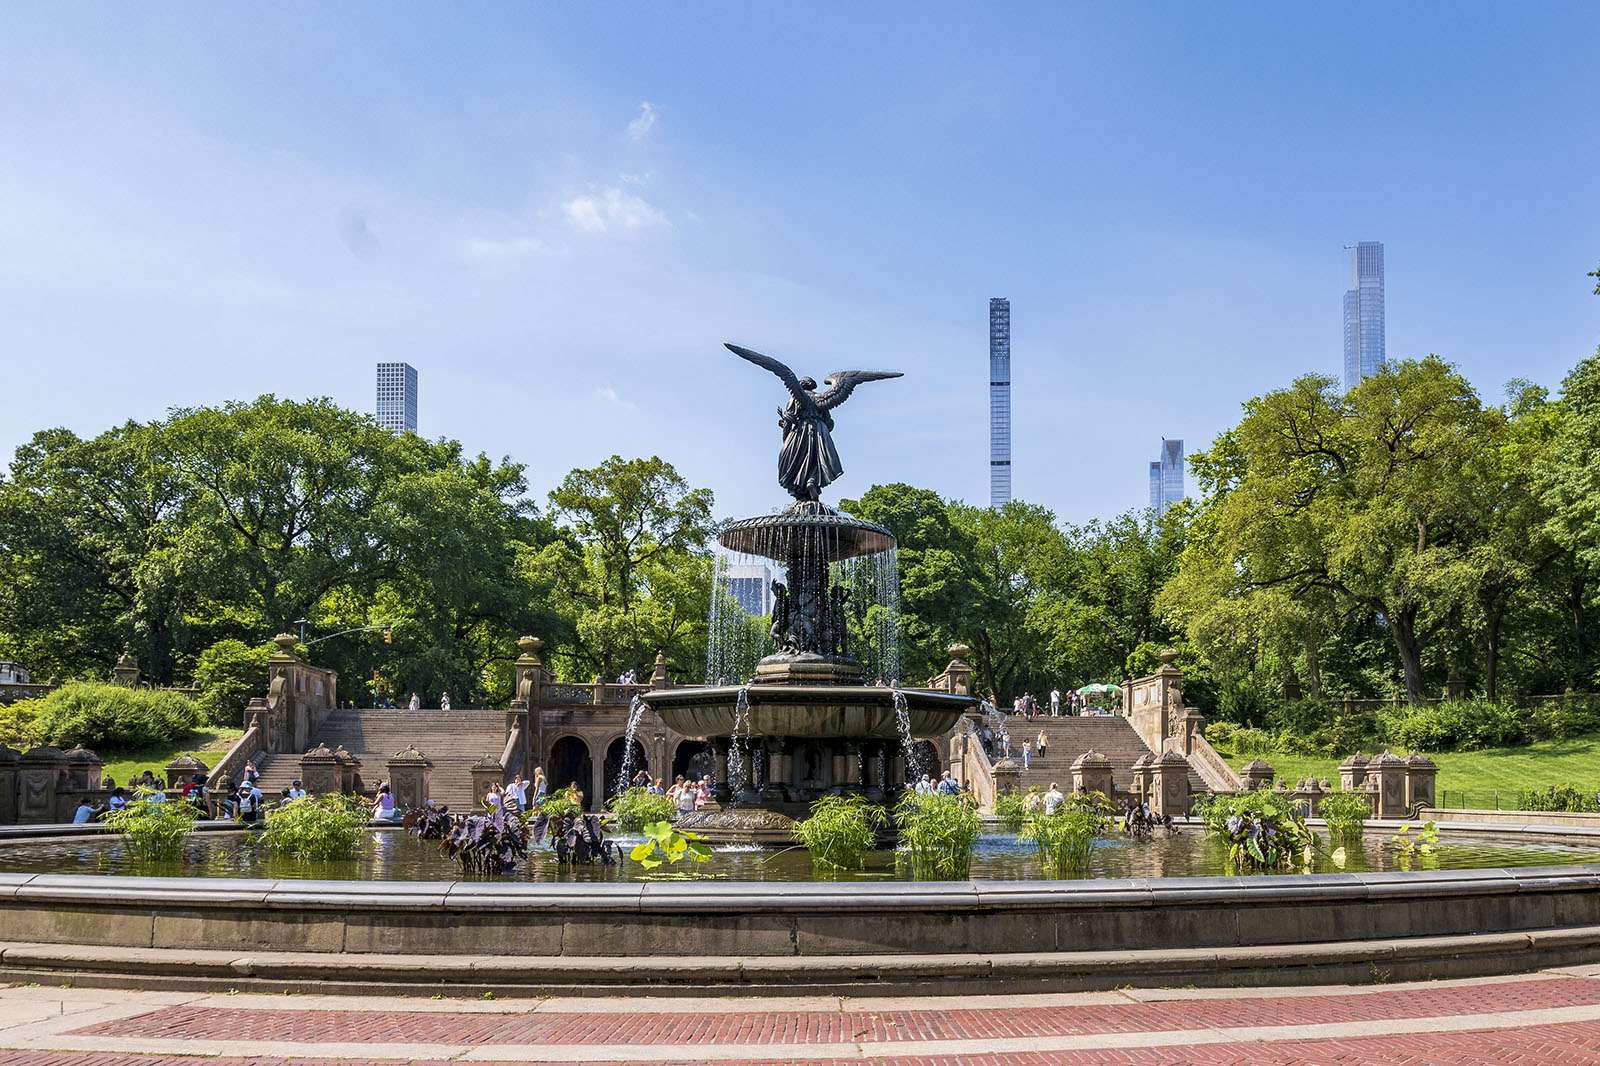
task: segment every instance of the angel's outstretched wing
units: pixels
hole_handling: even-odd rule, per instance
[[[804,405],[809,398],[805,390],[800,386],[798,378],[791,369],[778,360],[755,351],[729,343],[725,347],[742,358],[766,369],[779,377],[791,394]]]
[[[896,378],[904,375],[900,372],[868,371],[838,371],[825,379],[825,383],[832,387],[817,396],[817,404],[823,410],[829,410],[843,403],[858,384],[869,381]]]

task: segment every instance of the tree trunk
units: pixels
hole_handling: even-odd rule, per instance
[[[1407,608],[1402,611],[1393,613],[1385,612],[1397,651],[1401,659],[1404,671],[1407,699],[1412,702],[1419,701],[1425,695],[1421,655],[1423,647],[1415,633],[1415,608]]]
[[[1499,634],[1503,616],[1503,606],[1489,613],[1486,620],[1485,645],[1484,693],[1486,699],[1492,702],[1497,698],[1497,665],[1500,652]]]
[[[1310,697],[1314,699],[1320,698],[1320,663],[1319,654],[1320,636],[1318,628],[1314,620],[1308,618],[1305,628],[1304,643],[1307,666],[1307,680]]]

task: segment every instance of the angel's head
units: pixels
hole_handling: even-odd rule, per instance
[[[798,383],[800,387],[808,391],[814,391],[817,387],[817,382],[812,378],[808,376],[799,379]]]

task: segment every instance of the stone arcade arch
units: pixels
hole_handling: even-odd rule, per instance
[[[714,756],[709,743],[705,740],[685,739],[677,744],[673,757],[671,771],[674,779],[680,775],[688,779],[698,779],[705,775],[715,776],[715,767]]]
[[[617,792],[626,748],[627,738],[623,736],[616,736],[607,747],[603,765],[602,789],[604,797],[608,799]],[[636,738],[633,742],[633,756],[631,773],[635,773],[640,769],[651,771],[648,755],[643,747]]]
[[[548,792],[553,795],[560,790],[564,790],[574,781],[585,794],[586,806],[590,809],[597,809],[597,798],[592,795],[593,759],[589,746],[581,736],[568,735],[558,738],[553,744],[545,767],[548,783]]]

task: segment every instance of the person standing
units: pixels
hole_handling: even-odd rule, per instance
[[[1064,794],[1060,791],[1056,782],[1051,782],[1048,791],[1043,795],[1042,800],[1043,813],[1047,815],[1054,815],[1060,808],[1065,798]]]
[[[1024,740],[1023,745],[1024,769],[1026,770],[1029,766],[1032,749],[1032,741]]]
[[[1036,738],[1037,752],[1042,760],[1046,755],[1047,737],[1045,730],[1041,728]]]
[[[451,709],[450,698],[447,692],[441,692],[440,710],[447,711]]]
[[[409,710],[415,711],[420,709],[420,700],[418,694],[413,692],[410,697],[408,705]]]
[[[1061,695],[1058,689],[1053,688],[1050,693],[1049,697],[1050,707],[1050,713],[1052,717],[1059,717],[1061,710]]]

